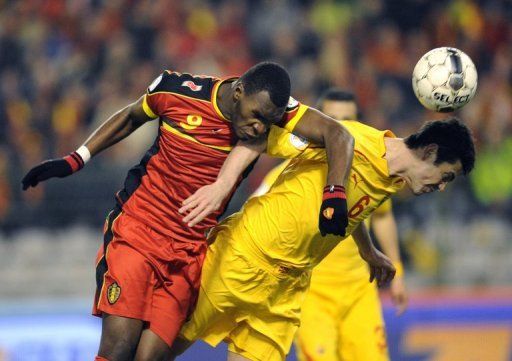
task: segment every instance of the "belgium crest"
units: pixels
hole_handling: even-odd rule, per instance
[[[119,299],[121,291],[121,287],[116,283],[118,282],[114,282],[108,287],[107,292],[107,298],[109,303],[112,304],[113,304]]]

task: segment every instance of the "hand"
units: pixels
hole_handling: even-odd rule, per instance
[[[332,234],[340,236],[345,236],[345,231],[348,224],[348,215],[345,189],[343,186],[335,185],[327,185],[324,189],[322,205],[321,205],[319,217],[319,228],[321,235]]]
[[[43,162],[30,170],[24,177],[22,180],[22,189],[26,190],[30,187],[35,187],[38,183],[54,177],[62,178],[70,175],[84,166],[84,163],[81,157],[76,151],[63,158],[48,160]]]
[[[398,316],[402,314],[407,309],[408,303],[408,293],[405,286],[404,278],[400,276],[396,276],[391,283],[390,288],[391,297],[394,304],[396,308],[396,315]]]
[[[182,219],[190,227],[192,227],[203,220],[206,216],[219,209],[223,202],[230,192],[231,188],[226,186],[223,182],[217,181],[211,184],[201,187],[192,195],[182,202],[182,207],[177,211],[181,214],[189,213]]]
[[[374,247],[372,247],[369,251],[364,253],[360,252],[361,257],[369,264],[370,270],[370,277],[369,281],[377,280],[378,285],[381,286],[391,281],[395,277],[396,270],[391,261],[388,257]]]

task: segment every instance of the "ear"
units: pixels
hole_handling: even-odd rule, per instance
[[[244,94],[244,88],[243,84],[240,80],[237,80],[237,81],[234,85],[233,97],[233,101],[236,102],[240,100]]]
[[[436,144],[433,143],[429,144],[423,148],[422,160],[426,160],[430,158],[431,158],[434,162],[437,157],[438,145]]]

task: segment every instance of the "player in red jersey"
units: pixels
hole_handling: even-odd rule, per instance
[[[215,225],[223,206],[195,226],[187,226],[178,211],[183,201],[201,187],[215,181],[221,173],[224,179],[239,179],[241,172],[261,153],[261,140],[271,125],[277,125],[317,143],[324,144],[328,151],[330,168],[327,183],[340,185],[344,183],[352,156],[353,140],[346,129],[321,113],[290,98],[290,81],[286,70],[274,63],[260,63],[250,69],[239,78],[219,78],[166,71],[156,79],[141,98],[110,117],[78,150],[63,158],[46,161],[29,171],[22,181],[23,189],[36,186],[40,182],[52,177],[65,177],[79,170],[94,155],[123,139],[147,121],[159,118],[160,128],[157,139],[140,163],[129,171],[124,187],[116,196],[117,204],[107,217],[103,244],[98,252],[96,272],[97,289],[93,313],[102,317],[102,334],[97,360],[163,360],[167,358],[172,344],[182,324],[194,308],[198,292],[202,264],[206,250],[205,232]],[[321,231],[342,235],[348,222],[345,197],[326,197],[326,206],[332,207],[335,215],[330,222],[320,224]]]

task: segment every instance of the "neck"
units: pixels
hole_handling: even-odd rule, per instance
[[[410,149],[406,145],[402,138],[385,138],[384,140],[386,149],[386,153],[385,158],[388,164],[389,175],[393,177],[395,176],[404,177],[407,172],[407,165],[410,160],[409,158],[413,156]]]
[[[232,115],[234,111],[234,106],[235,104],[233,100],[233,95],[235,87],[234,86],[235,82],[225,82],[220,85],[216,97],[216,101],[219,108],[222,113],[228,120],[232,120]]]

